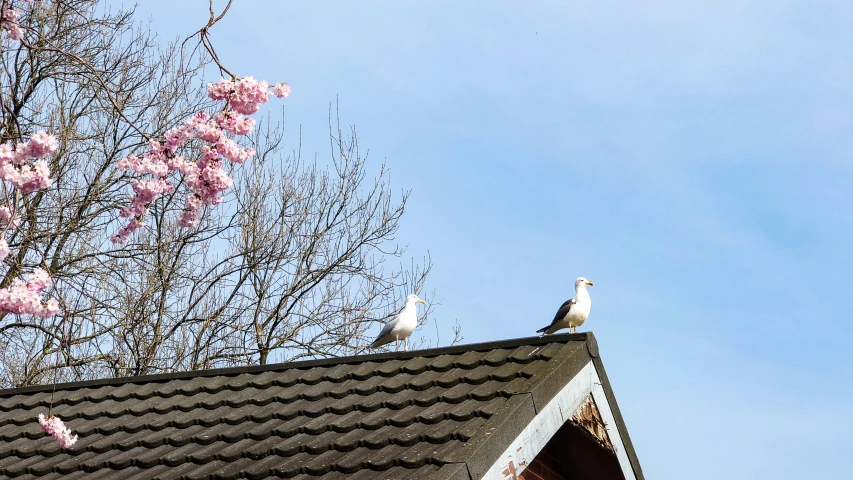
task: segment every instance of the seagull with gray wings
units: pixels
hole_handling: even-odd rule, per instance
[[[415,294],[409,294],[406,299],[406,303],[402,311],[386,324],[375,341],[370,346],[370,348],[377,348],[392,342],[404,341],[404,347],[407,352],[409,348],[409,337],[414,331],[418,324],[417,309],[417,303],[425,304],[426,303]]]
[[[594,286],[592,282],[583,277],[578,277],[575,283],[575,297],[563,303],[560,307],[551,323],[547,326],[537,331],[536,333],[551,334],[561,329],[568,328],[572,328],[572,333],[576,333],[577,327],[583,324],[586,320],[590,312],[591,304],[591,299],[587,290],[587,286]]]

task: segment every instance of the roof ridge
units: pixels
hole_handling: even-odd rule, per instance
[[[593,334],[584,332],[575,334],[571,333],[518,338],[506,340],[466,344],[403,352],[390,352],[374,354],[337,357],[271,364],[188,371],[129,377],[115,377],[93,380],[61,383],[40,385],[8,389],[0,389],[0,398],[27,393],[49,392],[55,389],[70,390],[83,388],[132,383],[147,383],[212,376],[234,376],[247,373],[260,373],[293,369],[304,369],[322,366],[409,359],[417,357],[428,357],[441,355],[533,345],[577,341],[586,341]]]

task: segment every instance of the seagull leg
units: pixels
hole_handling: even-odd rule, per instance
[[[409,351],[409,342],[408,337],[404,340],[405,344],[405,351]]]

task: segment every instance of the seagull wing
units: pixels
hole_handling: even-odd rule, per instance
[[[537,333],[543,333],[555,324],[564,319],[566,315],[570,312],[572,306],[576,304],[577,302],[574,298],[563,303],[558,310],[554,318],[551,323],[547,326],[537,330]]]
[[[376,348],[391,342],[393,340],[388,336],[400,320],[398,313],[392,320],[385,324],[385,325],[377,337],[375,341],[371,344],[371,348]]]
[[[399,321],[399,316],[395,316],[395,318],[388,322],[383,328],[378,336],[380,338],[391,333],[391,332]]]

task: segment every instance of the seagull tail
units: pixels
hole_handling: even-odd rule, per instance
[[[550,326],[551,325],[544,327],[536,331],[536,332],[541,334],[545,334],[548,329]]]
[[[384,337],[378,337],[369,347],[369,348],[374,349],[382,346],[386,344],[390,343],[390,340]]]

